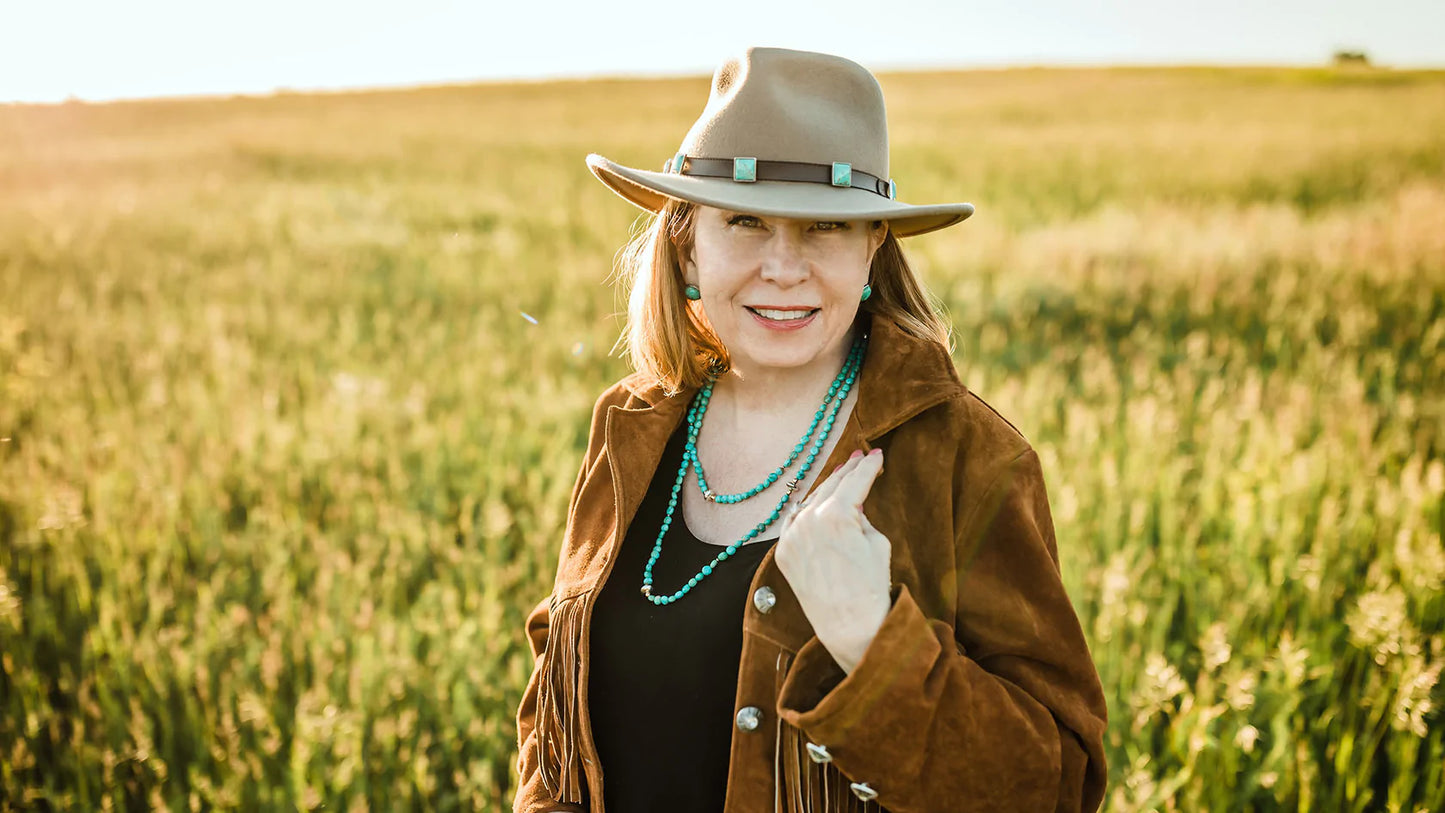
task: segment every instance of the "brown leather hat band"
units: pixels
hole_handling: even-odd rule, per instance
[[[896,198],[896,185],[890,180],[886,181],[866,172],[854,169],[847,163],[824,164],[805,162],[763,160],[742,157],[725,159],[692,157],[680,153],[665,162],[664,173],[729,179],[736,182],[775,181],[808,182],[840,187],[849,187],[867,190],[890,200]]]

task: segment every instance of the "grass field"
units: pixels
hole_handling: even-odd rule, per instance
[[[0,810],[510,809],[517,701],[532,666],[521,630],[524,613],[548,591],[592,401],[626,366],[610,355],[622,300],[603,282],[637,212],[591,178],[581,160],[591,150],[635,166],[658,167],[701,109],[708,80],[704,79],[454,87],[395,92],[0,109]],[[1445,810],[1445,548],[1445,74],[1300,69],[1015,71],[885,76],[900,197],[911,202],[972,200],[979,212],[963,226],[904,242],[917,268],[950,308],[963,380],[1021,427],[1044,459],[1067,583],[1089,636],[1110,703],[1108,810]]]

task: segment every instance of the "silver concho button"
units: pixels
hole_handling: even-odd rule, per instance
[[[751,731],[755,730],[760,726],[762,718],[762,711],[758,707],[752,706],[748,706],[739,710],[736,716],[736,723],[739,729],[743,731]]]
[[[866,783],[853,783],[849,786],[853,792],[860,800],[867,801],[871,801],[877,798],[878,793]]]
[[[768,587],[764,586],[759,588],[754,592],[752,600],[755,607],[759,613],[766,614],[775,606],[777,601],[775,593]]]
[[[825,746],[819,745],[811,742],[806,744],[806,749],[813,762],[821,764],[829,762],[833,759]]]

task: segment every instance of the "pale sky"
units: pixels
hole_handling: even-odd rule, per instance
[[[620,3],[531,0],[393,0],[258,0],[225,4],[195,0],[0,0],[0,102],[84,100],[413,85],[498,79],[633,75],[709,74],[724,57],[749,45],[781,46],[839,53],[874,69],[1125,64],[1324,64],[1336,48],[1363,50],[1378,64],[1399,67],[1445,67],[1445,0],[1216,0],[1184,3],[1177,0],[913,0],[798,2],[787,0],[684,3],[638,0]]]

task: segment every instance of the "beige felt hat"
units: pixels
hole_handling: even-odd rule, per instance
[[[975,211],[971,203],[912,205],[897,200],[897,187],[890,176],[887,125],[882,89],[874,76],[860,64],[834,55],[775,48],[754,47],[722,64],[714,75],[708,104],[660,173],[622,166],[598,154],[587,155],[588,168],[608,187],[637,206],[655,213],[671,198],[752,214],[782,217],[888,221],[897,237],[921,234],[961,222]]]

